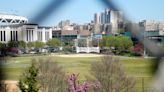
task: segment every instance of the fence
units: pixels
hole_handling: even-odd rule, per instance
[[[87,53],[95,52],[96,53],[100,53],[100,48],[98,47],[76,47],[76,53],[84,52]]]
[[[140,32],[143,32],[141,31],[140,31],[138,26],[131,25],[129,28],[133,34],[133,35],[139,39],[139,41],[143,43],[145,48],[151,52],[156,58],[156,64],[157,62],[155,69],[155,70],[159,69],[163,69],[158,67],[162,67],[164,65],[158,64],[161,63],[162,60],[163,62],[162,58],[164,55],[164,47],[161,47],[159,46],[155,43],[146,38],[144,38],[142,37]],[[46,18],[53,12],[51,11],[56,11],[59,7],[60,6],[61,6],[66,2],[70,0],[51,0],[53,1],[49,3],[49,5],[42,10],[36,14],[36,16],[32,19],[33,21],[33,23],[43,22],[45,19]],[[114,10],[116,10],[119,8],[115,6],[111,1],[112,0],[100,0],[103,4]],[[164,83],[163,76],[164,78],[163,70],[159,70],[158,72],[159,76],[158,77],[157,84],[162,86]],[[141,86],[142,84],[141,89],[142,89],[141,92],[145,92],[149,90],[150,89],[152,88],[150,88],[145,86],[145,79],[143,78],[141,78]],[[141,87],[136,87],[136,89],[138,89]],[[161,82],[162,80],[163,82],[163,83]],[[144,43],[143,41],[144,39]],[[159,89],[161,89],[160,87]],[[155,92],[154,90],[153,92]]]

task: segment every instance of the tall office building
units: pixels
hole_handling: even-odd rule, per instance
[[[111,19],[110,21],[111,17],[110,19],[111,15],[110,13],[111,9],[105,9],[105,23],[110,23]]]
[[[63,20],[65,21],[60,21],[58,25],[61,29],[62,28],[65,26],[69,26],[70,24],[70,20]]]
[[[118,32],[117,31],[119,27],[118,25],[123,22],[123,18],[122,13],[121,11],[118,11],[110,9],[105,9],[105,11],[101,13],[96,13],[94,17],[95,25],[101,24],[100,25],[110,25],[110,28],[102,28],[105,29],[109,29],[108,32],[108,33],[117,34]],[[103,26],[105,27],[107,26]],[[98,29],[97,27],[96,29]]]
[[[99,13],[95,13],[94,16],[94,20],[95,24],[100,24],[101,22],[101,16],[100,18],[101,14]]]
[[[105,22],[105,13],[102,12],[100,17],[101,21],[101,24],[104,24]]]

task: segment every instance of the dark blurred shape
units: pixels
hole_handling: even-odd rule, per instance
[[[119,10],[118,7],[115,6],[115,4],[112,4],[114,3],[110,0],[98,0],[102,2],[102,4],[103,4],[109,8],[113,10]]]
[[[3,81],[6,77],[6,74],[3,69],[3,65],[6,61],[6,58],[4,57],[0,57],[0,92],[1,92],[6,89],[5,88],[4,86],[5,86],[3,82]]]
[[[47,18],[54,12],[58,10],[59,8],[60,7],[69,0],[51,0],[47,6],[42,10],[38,11],[38,13],[34,15],[37,15],[34,17],[33,18],[31,21],[31,23],[38,23],[38,24],[42,22]]]

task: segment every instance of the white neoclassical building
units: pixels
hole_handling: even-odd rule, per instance
[[[38,24],[31,24],[27,23],[28,19],[24,17],[12,15],[8,15],[8,13],[5,17],[5,14],[0,14],[0,42],[5,43],[7,43],[9,41],[22,41],[29,42],[40,41],[45,42],[50,39],[52,38],[52,28],[50,27],[45,27],[41,26],[43,27],[36,25]]]

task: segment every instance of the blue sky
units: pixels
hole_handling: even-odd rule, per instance
[[[102,0],[65,0],[68,2],[64,3],[61,7],[59,7],[57,11],[53,11],[44,22],[41,23],[41,25],[52,26],[57,24],[60,20],[64,20],[69,19],[73,22],[75,22],[81,24],[90,22],[90,20],[93,20],[93,14],[97,12],[103,12],[106,7],[100,2],[98,2]],[[121,9],[123,10],[124,14],[126,14],[127,17],[135,21],[139,21],[145,19],[151,20],[155,20],[164,21],[164,0],[112,0],[115,4],[117,6]],[[38,11],[42,10],[48,4],[53,0],[1,0],[0,7],[0,11],[1,13],[5,13],[21,15],[26,17],[30,20],[31,19],[36,15]]]

